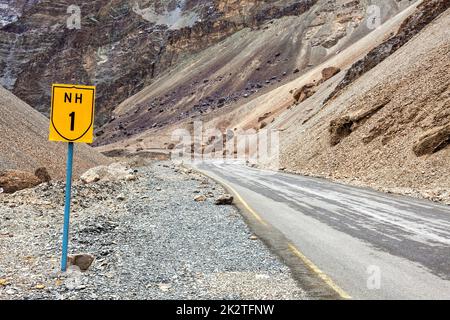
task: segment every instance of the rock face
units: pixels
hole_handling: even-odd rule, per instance
[[[34,187],[38,185],[43,182],[37,177],[34,174],[27,172],[15,170],[10,170],[6,171],[0,171],[0,188],[6,193],[13,193],[17,191],[25,189]]]
[[[419,196],[442,201],[450,188],[450,136],[449,132],[450,116],[449,100],[450,66],[449,54],[450,50],[450,9],[444,9],[450,5],[449,1],[429,0],[411,8],[405,16],[396,21],[394,28],[386,31],[380,28],[380,35],[394,34],[397,30],[406,37],[410,32],[416,34],[394,52],[385,50],[393,45],[392,38],[380,38],[380,42],[363,60],[367,65],[381,61],[342,89],[333,99],[323,102],[340,82],[341,78],[337,76],[318,87],[316,94],[282,117],[278,128],[285,129],[283,138],[288,147],[282,147],[280,164],[290,171],[329,178],[361,186],[369,186],[380,190]],[[385,57],[385,52],[392,53]]]
[[[12,1],[6,0],[0,0],[0,28],[12,23],[18,20],[22,13],[30,8],[40,0],[16,0]]]

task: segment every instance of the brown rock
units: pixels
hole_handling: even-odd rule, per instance
[[[320,81],[324,82],[330,79],[340,72],[342,70],[336,67],[329,67],[322,70],[322,80]]]
[[[416,156],[421,156],[434,153],[450,145],[450,125],[448,126],[434,128],[430,130],[423,134],[413,146],[413,150]]]
[[[348,116],[346,116],[341,118],[335,119],[330,122],[329,133],[330,131],[330,146],[334,146],[340,143],[342,139],[348,136],[352,133],[354,121]]]
[[[0,171],[0,188],[2,188],[4,193],[13,193],[17,191],[25,189],[34,187],[43,182],[32,173],[22,171],[14,170]]]
[[[259,117],[257,121],[260,122],[261,122],[268,118],[271,114],[271,112],[268,112],[263,115]],[[293,93],[293,91],[291,90],[292,92],[290,93]]]
[[[71,266],[77,266],[82,271],[86,271],[91,265],[95,258],[92,255],[88,254],[77,254],[68,257],[68,265]]]
[[[35,176],[41,180],[43,182],[49,182],[51,181],[51,177],[46,168],[44,167],[39,167],[35,172]]]
[[[311,83],[306,85],[305,85],[299,89],[294,92],[293,96],[297,103],[298,102],[299,103],[304,101],[308,98],[312,96],[315,92],[315,90],[313,89],[315,86],[315,84]]]

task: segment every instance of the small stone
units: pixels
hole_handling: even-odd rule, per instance
[[[130,174],[128,176],[127,174],[124,178],[125,181],[133,181],[137,180],[137,179],[136,175]]]
[[[225,195],[221,195],[220,197],[216,199],[215,204],[218,205],[231,205],[233,203],[234,197],[229,194],[223,194]]]
[[[159,289],[164,292],[170,291],[168,290],[172,287],[171,286],[170,284],[169,284],[162,283],[158,284]]]
[[[9,295],[12,295],[16,293],[17,292],[13,289],[9,289],[5,292]]]
[[[45,288],[45,285],[41,284],[37,284],[35,287],[35,289],[41,290]]]
[[[115,198],[120,201],[121,201],[125,200],[125,196],[121,194],[122,195],[119,195]]]
[[[252,235],[248,238],[251,240],[256,240],[259,238],[255,235]]]
[[[68,259],[68,264],[73,266],[77,266],[82,271],[87,271],[90,266],[94,260],[95,259],[93,255],[87,254],[76,254],[78,255],[69,256]]]
[[[197,195],[199,196],[194,197],[194,200],[197,202],[202,202],[206,201],[207,197],[206,199],[206,196],[202,195]]]

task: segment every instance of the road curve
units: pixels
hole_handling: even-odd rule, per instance
[[[250,208],[266,222],[282,233],[299,253],[326,275],[343,292],[355,299],[450,299],[450,207],[407,197],[397,196],[331,182],[327,180],[261,170],[234,163],[225,163],[220,160],[196,163],[194,167],[227,184],[243,198]]]

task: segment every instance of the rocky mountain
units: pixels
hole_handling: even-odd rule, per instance
[[[202,120],[205,131],[216,127],[232,139],[234,131],[263,128],[277,131],[280,135],[280,162],[269,160],[265,165],[274,169],[282,168],[289,171],[328,178],[387,191],[408,194],[446,202],[450,202],[449,122],[449,90],[448,65],[450,36],[447,31],[450,2],[443,0],[426,0],[416,2],[401,10],[376,29],[318,62],[286,76],[271,86],[263,88],[248,88],[240,98],[209,113],[197,113],[194,117],[149,130],[125,140],[102,147],[100,150],[173,147],[172,132],[180,127],[192,131],[192,121]],[[253,30],[245,30],[210,48],[190,60],[119,106],[116,111],[118,117],[131,117],[133,112],[144,117],[138,110],[140,104],[165,95],[204,70],[212,70],[210,62],[234,52],[233,58],[223,60],[234,62],[222,67],[245,77],[249,62],[267,47],[271,48],[280,38],[281,29],[289,40],[293,35],[285,31],[296,22],[287,16],[285,25],[281,25],[283,18],[269,24],[269,28],[258,34]],[[191,103],[188,95],[184,97],[177,106]],[[205,137],[201,147],[205,148],[212,140]],[[233,77],[232,84],[239,83],[239,77]],[[282,48],[289,48],[284,42]],[[287,61],[279,64],[285,66]]]
[[[109,132],[97,142],[103,144],[119,140],[153,127],[161,127],[178,120],[219,108],[268,87],[275,87],[281,82],[323,61],[371,31],[367,26],[367,8],[372,2],[380,6],[380,20],[384,21],[411,3],[407,0],[396,1],[304,0],[270,0],[260,1],[238,0],[133,1],[117,0],[75,1],[61,0],[57,1],[42,0],[38,1],[11,1],[6,4],[7,14],[2,15],[4,19],[12,14],[14,18],[0,30],[0,83],[41,112],[48,115],[50,86],[54,82],[95,84],[98,88],[98,124],[102,125],[112,120],[111,124],[98,133]],[[225,40],[241,43],[232,53],[229,47],[228,55],[203,56],[210,69],[202,72],[195,72],[187,82],[168,89],[161,95],[153,96],[127,109],[128,115],[118,112],[111,118],[112,113],[121,102],[152,84],[159,85],[161,79],[183,63],[187,64],[204,50]],[[266,42],[254,59],[243,60],[236,70],[242,70],[242,63],[246,64],[243,75],[217,71],[225,65],[233,65],[233,58],[243,57],[242,49],[264,44],[257,38],[267,34],[271,34],[274,41]],[[67,22],[72,13],[69,9],[69,5],[79,5],[81,17],[80,29],[68,29]],[[180,99],[196,91],[195,98],[179,107]],[[245,37],[245,42],[239,40],[239,36]]]
[[[18,170],[26,172],[34,173],[38,168],[45,167],[52,179],[62,179],[65,177],[66,145],[62,143],[48,142],[48,120],[41,114],[0,86],[0,131],[1,135],[0,144],[0,173],[4,170]],[[74,175],[78,176],[90,168],[98,165],[108,163],[108,159],[100,154],[92,148],[84,145],[77,145],[75,149],[75,154]]]
[[[108,144],[140,133],[150,129],[160,130],[186,120],[199,119],[206,115],[231,106],[232,108],[291,81],[337,54],[372,31],[368,22],[370,17],[367,13],[369,2],[361,1],[304,1],[299,9],[291,10],[300,4],[298,0],[279,13],[270,15],[265,12],[266,21],[257,15],[253,20],[235,12],[243,11],[227,7],[228,16],[239,17],[245,21],[256,21],[251,23],[246,22],[247,27],[237,31],[216,44],[212,44],[197,54],[187,55],[178,63],[156,78],[154,82],[135,95],[121,103],[113,112],[114,118],[102,129],[98,144]],[[388,19],[409,5],[411,1],[387,2],[382,0],[379,4],[381,9],[380,22]],[[287,1],[271,2],[281,4],[288,5]],[[239,3],[245,8],[243,1],[235,1],[234,4]]]
[[[154,78],[161,74],[185,55],[202,49],[247,26],[255,26],[275,17],[286,15],[297,15],[306,10],[314,1],[309,0],[297,1],[283,1],[275,6],[269,5],[272,1],[249,2],[243,1],[127,1],[123,0],[71,1],[65,0],[57,1],[44,0],[35,2],[11,2],[5,5],[8,9],[3,19],[12,21],[0,30],[0,83],[42,112],[48,112],[49,92],[50,84],[54,82],[78,82],[98,85],[99,115],[96,120],[101,124],[107,121],[112,110],[119,103],[152,82]],[[67,22],[72,13],[68,10],[70,5],[79,5],[81,17],[80,29],[68,29]]]

